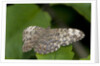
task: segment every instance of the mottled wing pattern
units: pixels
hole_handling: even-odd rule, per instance
[[[57,37],[60,39],[58,39],[63,47],[64,46],[71,44],[69,43],[71,43],[81,40],[83,37],[84,39],[84,35],[85,36],[83,32],[77,29],[70,28],[66,29],[68,28],[64,28],[60,29],[62,28],[58,29],[59,36]]]
[[[34,50],[36,52],[42,54],[46,54],[56,51],[60,48],[60,43],[58,42],[60,42],[57,37],[57,29],[54,30],[48,29],[47,30],[45,33],[46,34],[42,36],[44,37],[41,37],[38,41],[37,45],[35,45]]]
[[[31,26],[27,28],[26,28],[23,33],[23,40],[24,44],[22,48],[23,52],[26,52],[32,50],[32,49],[35,45],[35,43],[36,45],[39,39],[43,34],[45,31],[45,29],[40,27],[35,26]]]
[[[25,52],[30,51],[33,47],[32,41],[31,38],[32,40],[32,35],[30,33],[36,28],[31,26],[27,28],[26,28],[23,33],[23,40],[24,44],[22,48],[23,52]]]
[[[65,46],[71,44],[73,42],[79,41],[80,40],[85,36],[83,32],[77,29],[69,28],[68,29],[66,28],[50,29],[51,28],[46,29],[39,27],[35,26],[32,26],[28,27],[28,28],[24,30],[23,35],[23,40],[24,44],[22,50],[23,48],[23,52],[25,52],[29,51],[33,48],[35,52],[39,53],[40,54],[46,54],[56,51],[61,47],[59,46]]]

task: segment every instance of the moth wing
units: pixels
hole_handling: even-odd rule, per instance
[[[37,44],[36,46],[35,44],[34,51],[40,54],[47,54],[58,50],[60,47],[59,41],[55,38],[57,38],[55,34],[56,34],[56,29],[55,31],[53,30],[49,30],[51,29],[47,30],[45,34],[44,34],[42,38],[40,38]]]
[[[23,33],[23,43],[24,43],[22,47],[22,51],[24,52],[28,52],[28,51],[32,50],[33,46],[33,40],[31,32],[32,34],[32,30],[33,32],[36,26],[31,26],[27,28],[26,28]]]
[[[71,28],[68,29],[64,28],[62,29],[58,29],[59,35],[59,41],[60,41],[62,46],[65,46],[77,41],[82,40],[80,39],[84,38],[85,34],[80,30]]]
[[[22,48],[23,53],[24,52],[27,52],[31,50],[32,50],[33,46],[31,43],[25,43]]]

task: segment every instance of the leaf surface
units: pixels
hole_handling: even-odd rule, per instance
[[[64,5],[71,6],[73,8],[79,13],[83,16],[90,22],[91,22],[91,4],[89,3],[77,3],[75,4],[66,4]]]
[[[30,26],[38,26],[46,28],[50,26],[50,23],[51,19],[48,13],[41,10],[37,5],[27,4],[18,4],[14,5],[7,7],[7,14],[6,29],[6,47],[5,58],[8,59],[21,59],[23,55],[22,50],[22,44],[23,46],[22,37],[22,33],[24,29]]]
[[[72,60],[74,55],[73,51],[72,50],[72,45],[68,45],[70,46],[66,46],[62,47],[56,51],[52,53],[46,54],[44,55],[36,53],[36,55],[38,59],[43,59],[41,60],[46,59],[53,59],[57,60],[55,59],[62,60],[67,60],[65,59],[70,60]]]

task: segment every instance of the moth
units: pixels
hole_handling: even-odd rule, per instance
[[[33,49],[34,49],[35,52],[41,54],[46,54],[56,51],[62,46],[66,46],[72,43],[80,40],[84,38],[85,35],[81,30],[73,28],[58,28],[56,29],[44,28],[36,26],[30,26],[24,30],[23,33],[23,43],[24,43],[22,47],[22,51],[25,52],[27,52]]]

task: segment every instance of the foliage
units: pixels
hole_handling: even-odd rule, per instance
[[[90,60],[90,55],[86,58],[79,59],[82,60]]]
[[[45,12],[41,10],[40,9],[37,5],[14,5],[7,8],[7,20],[6,27],[7,25],[6,30],[6,38],[7,36],[6,41],[6,58],[13,58],[11,59],[16,58],[22,58],[22,43],[23,45],[22,40],[22,34],[23,30],[29,26],[33,25],[31,26],[38,25],[36,26],[46,27],[50,26],[50,23],[51,19],[47,12]]]
[[[22,36],[23,30],[29,26],[38,26],[46,28],[51,26],[53,28],[52,26],[54,26],[56,25],[51,23],[54,21],[52,21],[53,19],[49,13],[47,12],[49,11],[44,11],[43,9],[38,6],[40,5],[32,4],[14,4],[16,5],[11,5],[7,7],[7,12],[6,33],[6,45],[5,58],[8,59],[57,59],[68,60],[72,60],[75,54],[75,52],[73,50],[73,46],[72,44],[68,46],[64,47],[61,47],[58,51],[44,55],[33,52],[35,51],[33,50],[29,52],[25,53],[22,52],[22,47],[23,43],[22,40]],[[90,22],[91,21],[90,18],[91,14],[90,16],[90,4],[83,4],[81,5],[83,6],[79,6],[82,4],[62,4],[62,5],[57,4],[55,5],[50,6],[53,10],[55,14],[58,19],[60,18],[63,21],[69,26],[72,25],[73,21],[76,21],[77,20],[77,16],[80,17],[80,15],[84,16],[85,18],[82,17],[82,19],[87,20],[86,22]]]
[[[90,19],[91,17],[90,13],[91,15],[91,4],[87,3],[80,3],[76,4],[64,4],[70,6],[73,8],[79,13],[83,16],[90,22],[92,20]]]
[[[63,47],[61,47],[58,51],[44,55],[38,54],[36,54],[37,58],[40,59],[65,59],[69,60],[73,59],[74,53],[72,51],[72,45],[69,46]]]

